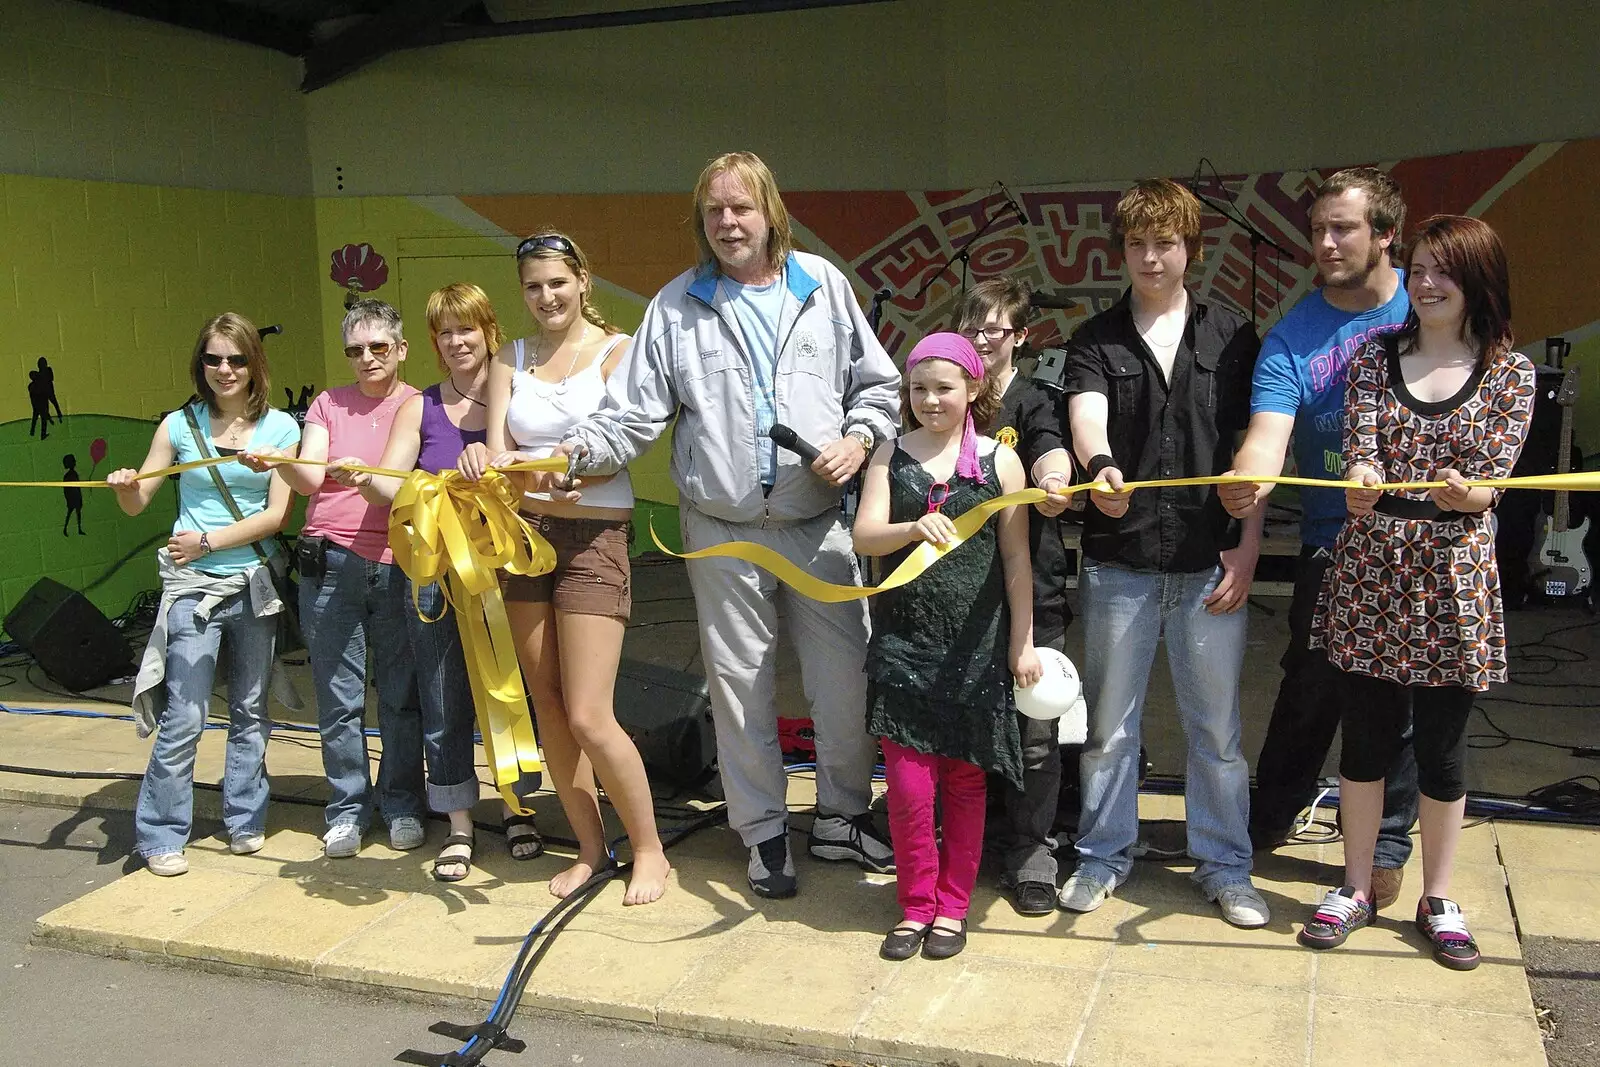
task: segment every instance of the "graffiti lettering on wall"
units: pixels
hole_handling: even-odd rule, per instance
[[[1022,190],[1019,205],[1025,218],[1007,210],[1004,194],[980,190],[959,194],[908,193],[918,216],[850,261],[857,276],[874,291],[887,287],[897,294],[888,302],[881,338],[889,349],[953,322],[962,290],[959,265],[934,278],[946,261],[958,254],[989,219],[1004,218],[969,248],[970,283],[1003,272],[1027,279],[1035,288],[1073,299],[1077,306],[1047,314],[1032,335],[1036,348],[1057,344],[1083,319],[1113,304],[1125,287],[1118,250],[1111,241],[1110,222],[1121,189],[1062,186]],[[1263,317],[1298,298],[1310,283],[1312,259],[1306,234],[1309,210],[1321,172],[1214,178],[1198,187],[1207,198],[1226,202],[1272,241],[1295,253],[1288,261],[1265,246],[1255,252],[1256,304]],[[1244,310],[1249,308],[1253,253],[1248,235],[1218,213],[1209,210],[1203,218],[1204,259],[1191,279],[1200,290]]]

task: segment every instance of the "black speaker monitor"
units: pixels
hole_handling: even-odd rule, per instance
[[[133,658],[128,644],[122,633],[81,593],[47,577],[38,580],[4,619],[4,628],[14,642],[31,655],[50,678],[76,693],[98,687],[129,671]]]
[[[647,663],[624,659],[619,666],[615,694],[615,713],[619,723],[636,744],[651,779],[683,788],[697,787],[709,777],[716,760],[715,737],[705,679],[697,675]]]

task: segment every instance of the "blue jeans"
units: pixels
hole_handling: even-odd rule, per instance
[[[454,611],[447,609],[441,592],[435,583],[418,590],[417,603],[432,622],[424,621],[410,605],[411,582],[406,580],[407,626],[422,714],[422,725],[427,757],[427,795],[430,808],[442,812],[470,809],[480,797],[474,757],[475,707]]]
[[[1085,644],[1085,693],[1090,715],[1089,735],[1080,760],[1083,808],[1078,842],[1079,868],[1105,883],[1120,882],[1132,871],[1131,849],[1137,841],[1140,720],[1157,644],[1164,636],[1180,719],[1188,744],[1185,791],[1188,852],[1198,865],[1193,876],[1209,899],[1227,885],[1249,881],[1253,850],[1248,836],[1249,770],[1241,749],[1238,683],[1245,646],[1245,612],[1212,616],[1202,604],[1220,579],[1221,567],[1191,574],[1146,572],[1090,562],[1084,567],[1082,593]]]
[[[315,686],[324,767],[331,791],[325,810],[328,827],[351,822],[364,831],[370,826],[374,802],[386,822],[402,816],[421,816],[424,811],[423,731],[412,657],[408,649],[406,614],[412,611],[405,575],[398,566],[371,561],[329,540],[325,550],[325,569],[320,576],[302,576],[299,584],[300,618]],[[382,751],[374,797],[364,730],[369,646],[378,701],[378,725]]]
[[[274,653],[277,616],[255,617],[247,590],[223,600],[203,622],[194,615],[201,597],[197,594],[176,599],[168,610],[165,691],[166,704],[135,809],[136,848],[146,858],[183,851],[192,831],[194,769],[197,747],[208,715],[221,640],[226,634],[229,723],[223,782],[224,824],[230,836],[264,831],[269,795],[264,756],[270,727],[266,694]]]

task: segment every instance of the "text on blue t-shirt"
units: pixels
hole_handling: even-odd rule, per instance
[[[1368,341],[1401,327],[1410,309],[1402,272],[1395,270],[1400,282],[1393,297],[1387,303],[1363,312],[1347,312],[1330,305],[1320,288],[1306,295],[1267,333],[1255,365],[1250,413],[1272,412],[1294,416],[1293,453],[1300,476],[1338,480],[1343,474],[1344,403],[1348,364],[1353,355]],[[1301,544],[1331,549],[1347,510],[1343,490],[1301,488]]]

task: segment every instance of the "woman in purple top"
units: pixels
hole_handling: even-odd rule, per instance
[[[454,468],[466,445],[485,440],[486,411],[482,399],[491,352],[502,343],[502,334],[489,299],[478,286],[457,282],[430,294],[425,315],[445,379],[406,401],[397,411],[379,467],[398,470],[419,469],[435,473]],[[429,807],[448,814],[451,832],[433,868],[436,880],[458,882],[470,871],[474,844],[471,811],[479,792],[473,753],[474,705],[458,632],[436,584],[418,591],[418,605],[433,622],[426,622],[410,612],[411,640],[421,699],[428,767]],[[328,475],[359,490],[371,502],[388,506],[401,486],[400,479],[355,472],[332,463]],[[530,817],[516,817],[506,808],[508,848],[515,859],[530,859],[543,852],[543,842]]]

